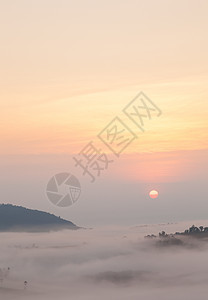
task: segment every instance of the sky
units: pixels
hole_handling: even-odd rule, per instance
[[[21,205],[31,208],[45,210],[73,221],[81,226],[94,226],[98,224],[127,224],[148,223],[206,218],[208,210],[206,185],[208,160],[207,116],[208,110],[207,91],[208,60],[207,56],[208,40],[207,34],[208,24],[207,16],[208,4],[205,0],[146,1],[132,0],[97,1],[93,0],[80,1],[34,0],[10,0],[0,2],[0,33],[1,39],[0,54],[0,124],[1,202]],[[61,172],[69,172],[78,177],[82,187],[81,197],[75,204],[67,208],[59,208],[51,204],[45,193],[47,182],[54,175]],[[114,161],[93,184],[74,163],[73,158],[91,141],[111,157]],[[138,137],[123,152],[118,159],[99,139],[98,134],[118,115]],[[144,92],[163,113],[158,117],[154,115],[151,120],[145,120],[145,132],[141,132],[121,111],[140,91]],[[151,189],[158,189],[160,198],[151,201],[147,195]]]

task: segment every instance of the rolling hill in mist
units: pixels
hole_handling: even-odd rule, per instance
[[[0,231],[33,231],[37,232],[54,230],[69,229],[75,230],[80,228],[73,223],[67,220],[61,218],[49,213],[41,211],[29,209],[20,206],[16,206],[9,204],[0,204]]]

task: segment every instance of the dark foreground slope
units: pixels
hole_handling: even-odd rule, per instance
[[[35,210],[25,208],[20,206],[16,206],[8,204],[0,204],[0,231],[24,231],[35,232],[57,230],[67,229],[71,229],[75,230],[80,228],[70,221],[68,221],[63,219],[52,214],[46,212]]]

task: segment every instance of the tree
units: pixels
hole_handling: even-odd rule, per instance
[[[201,226],[199,228],[201,231],[202,232],[204,228],[205,227]]]
[[[24,281],[24,289],[28,288],[27,287],[28,282],[26,281]]]

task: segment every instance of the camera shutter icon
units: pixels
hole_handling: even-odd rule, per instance
[[[50,201],[50,202],[59,207],[67,207],[72,205],[79,199],[81,192],[81,186],[79,180],[73,175],[69,173],[58,173],[50,179],[47,185],[46,192],[47,196]]]

